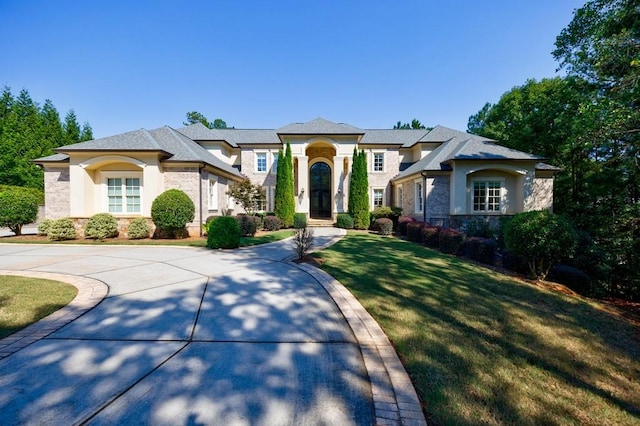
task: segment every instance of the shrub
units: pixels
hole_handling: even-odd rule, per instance
[[[255,216],[245,215],[237,215],[235,218],[238,224],[240,231],[240,236],[249,236],[254,237],[258,229],[258,226],[261,222],[259,218]]]
[[[407,223],[406,228],[406,232],[407,240],[418,243],[422,243],[422,228],[427,225],[424,222],[412,221]]]
[[[304,228],[308,227],[307,226],[307,217],[305,213],[296,213],[294,214],[293,223],[293,227],[297,229]]]
[[[391,218],[394,214],[393,210],[389,207],[385,206],[381,207],[379,207],[375,209],[371,212],[371,217],[373,221],[380,218]]]
[[[576,268],[566,265],[558,264],[552,268],[549,274],[549,278],[554,281],[565,285],[571,289],[583,295],[589,295],[591,292],[591,279],[588,274]]]
[[[552,266],[564,258],[570,257],[575,250],[576,234],[570,222],[563,217],[544,211],[533,211],[517,214],[506,223],[503,230],[505,244],[507,251],[524,259],[528,263],[530,277],[544,280]]]
[[[294,237],[294,242],[295,252],[298,260],[302,260],[307,254],[311,248],[313,243],[313,229],[307,227],[295,229]]]
[[[148,223],[146,219],[141,217],[139,217],[132,220],[128,227],[127,234],[129,239],[139,239],[148,238],[150,233],[150,228]]]
[[[465,234],[459,231],[452,229],[442,229],[439,233],[439,250],[444,253],[451,254],[456,254],[460,253],[464,243],[465,239]]]
[[[38,197],[32,188],[12,187],[5,187],[0,192],[0,227],[7,227],[16,235],[21,235],[23,225],[35,222],[37,217],[39,201]]]
[[[337,228],[348,229],[353,229],[354,227],[354,223],[353,219],[349,214],[345,213],[341,213],[337,215],[336,226]]]
[[[407,235],[407,224],[416,221],[413,217],[405,216],[400,216],[398,219],[398,228],[397,228],[400,234],[400,235],[405,236]]]
[[[427,225],[422,228],[422,240],[424,245],[431,248],[439,248],[439,237],[440,229],[439,227],[431,226]]]
[[[237,248],[240,244],[240,227],[237,222],[236,218],[228,216],[220,216],[212,220],[208,230],[207,247],[215,249],[220,248]]]
[[[393,230],[393,221],[389,218],[379,218],[375,220],[375,227],[380,234],[381,235],[391,235],[391,234]]]
[[[63,218],[52,221],[49,227],[47,235],[49,240],[56,241],[68,240],[72,240],[76,238],[76,233],[75,229],[74,224],[71,219],[67,218]]]
[[[476,261],[487,264],[493,264],[497,247],[497,243],[493,239],[478,237],[468,237],[464,243],[464,252],[467,257]]]
[[[98,213],[89,218],[84,230],[84,234],[86,238],[103,240],[107,238],[117,237],[118,233],[118,223],[115,217],[108,213]]]
[[[281,229],[283,224],[282,221],[279,217],[275,216],[266,216],[264,219],[264,229],[268,231],[277,231]]]
[[[185,192],[177,189],[169,189],[154,199],[151,209],[151,218],[155,225],[162,231],[175,238],[180,238],[183,236],[186,224],[193,221],[195,212],[195,207],[193,202]]]
[[[43,219],[38,226],[37,231],[38,235],[42,236],[46,236],[48,233],[49,228],[52,222],[52,220],[48,219]]]

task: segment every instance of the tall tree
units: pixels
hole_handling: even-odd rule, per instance
[[[368,183],[367,166],[366,155],[364,151],[359,151],[354,147],[350,184],[348,206],[348,210],[354,221],[354,227],[357,229],[368,229],[370,222],[369,190]]]
[[[80,139],[81,129],[78,123],[76,114],[73,109],[68,111],[65,117],[64,124],[63,123],[65,145],[68,145],[77,143],[81,141]]]
[[[89,123],[85,121],[82,126],[82,127],[80,134],[80,138],[79,136],[81,142],[86,141],[92,140],[94,139],[92,131],[92,128]]]
[[[204,115],[196,111],[191,111],[186,114],[187,121],[182,124],[186,125],[190,125],[198,123],[201,123],[205,126],[211,129],[228,129],[227,123],[223,120],[219,118],[214,119],[211,123]]]
[[[295,214],[295,194],[293,170],[293,160],[291,146],[287,140],[284,156],[280,149],[277,167],[277,175],[274,212],[282,221],[284,227],[292,227]]]
[[[418,119],[414,118],[415,119],[412,119],[411,123],[403,123],[399,121],[394,125],[393,129],[427,129],[427,127],[422,124]]]

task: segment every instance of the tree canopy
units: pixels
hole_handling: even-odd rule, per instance
[[[415,118],[409,123],[407,122],[403,123],[399,120],[393,127],[393,129],[431,129],[426,127],[417,119]]]
[[[186,119],[187,121],[182,124],[186,125],[190,125],[200,123],[211,129],[225,129],[229,128],[226,122],[220,118],[215,119],[211,122],[202,114],[196,111],[191,111],[186,113]]]

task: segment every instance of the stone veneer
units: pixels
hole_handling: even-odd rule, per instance
[[[69,167],[45,167],[44,175],[45,197],[45,213],[44,217],[48,219],[56,219],[70,216],[70,190]]]

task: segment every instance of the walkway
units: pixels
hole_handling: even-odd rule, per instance
[[[0,244],[0,272],[73,275],[84,287],[83,296],[100,299],[101,282],[109,287],[105,298],[95,307],[60,329],[56,328],[82,309],[82,299],[64,313],[37,324],[30,343],[28,334],[0,341],[0,351],[16,351],[0,361],[0,409],[3,424],[266,424],[401,424],[425,424],[410,383],[383,333],[347,291],[332,278],[314,268],[287,262],[293,252],[291,240],[234,251],[213,251],[199,248],[87,245],[32,245]],[[329,245],[339,236],[333,228],[320,228],[316,230],[316,244]]]

